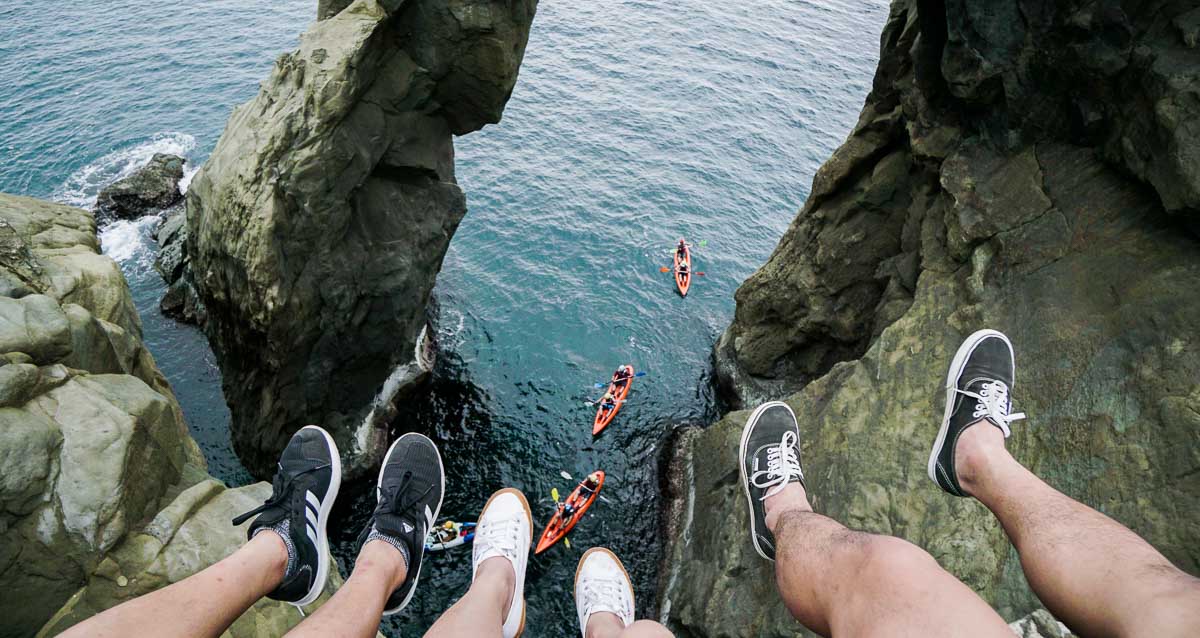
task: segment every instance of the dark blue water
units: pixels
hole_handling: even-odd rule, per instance
[[[519,81],[501,124],[457,140],[458,175],[471,207],[446,257],[436,290],[442,358],[426,394],[405,408],[394,429],[428,432],[440,441],[449,475],[445,514],[472,518],[492,490],[510,484],[526,491],[540,526],[551,514],[550,488],[566,492],[581,475],[598,468],[609,473],[603,496],[571,536],[572,549],[560,546],[530,561],[528,636],[569,635],[576,630],[570,591],[576,560],[587,547],[606,544],[623,557],[637,584],[640,609],[651,607],[657,574],[657,463],[665,435],[680,423],[706,423],[716,415],[708,381],[710,348],[732,316],[734,289],[765,259],[807,195],[812,175],[853,125],[869,86],[886,9],[883,0],[733,3],[610,1],[587,3],[542,2]],[[277,54],[291,48],[314,14],[314,3],[209,1],[170,8],[125,0],[97,5],[80,1],[0,9],[0,190],[88,205],[100,186],[165,149],[202,161],[214,144],[233,105],[251,98]],[[174,387],[215,474],[232,484],[249,480],[230,454],[217,371],[201,335],[160,317],[156,306],[162,287],[151,268],[153,220],[105,229],[104,249],[122,263],[142,312],[147,342]],[[391,635],[419,635],[470,582],[468,549],[432,557],[411,608],[384,627]],[[590,435],[592,384],[626,361],[645,371],[614,423],[596,440]],[[696,279],[687,300],[676,295],[670,276],[657,271],[680,236],[707,243],[694,264],[707,275]],[[343,528],[335,537],[344,573],[354,552],[353,539],[371,504],[367,486],[348,486],[336,512]]]

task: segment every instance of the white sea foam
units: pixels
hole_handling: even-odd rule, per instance
[[[201,165],[199,162],[193,162],[189,160],[189,163],[185,164],[184,174],[179,184],[179,188],[182,193],[186,194],[193,178],[199,170]]]
[[[137,270],[151,267],[156,250],[153,244],[153,233],[161,219],[159,215],[149,215],[133,220],[117,220],[103,227],[98,233],[103,253],[118,262],[127,272],[132,269]]]
[[[167,153],[182,156],[189,160],[184,178],[188,183],[195,171],[190,167],[193,163],[189,155],[195,149],[196,139],[189,134],[177,132],[158,133],[148,140],[132,146],[114,151],[90,163],[73,174],[52,194],[51,199],[65,204],[88,209],[93,208],[100,190],[115,181],[127,177],[146,164],[155,153]],[[181,189],[185,191],[185,185],[181,185]]]

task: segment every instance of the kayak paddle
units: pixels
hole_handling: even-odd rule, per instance
[[[599,382],[594,384],[594,387],[599,388],[607,388],[610,382]],[[646,376],[647,373],[644,371],[638,371],[633,376],[634,378]]]
[[[558,491],[556,487],[551,489],[551,495],[557,507],[560,501],[560,496]],[[569,539],[564,536],[563,539],[564,545],[570,550],[570,544]],[[564,471],[563,473],[565,476],[566,474]]]
[[[573,481],[574,479],[573,478],[568,472],[564,471],[560,471],[560,476],[569,481]]]
[[[704,276],[707,274],[703,271],[695,271],[688,274],[699,276]],[[672,271],[672,269],[668,267],[661,267],[659,271],[664,273]]]

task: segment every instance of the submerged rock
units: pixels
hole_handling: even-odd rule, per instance
[[[465,198],[454,177],[453,138],[497,121],[515,83],[536,4],[535,0],[381,1],[323,2],[322,18],[302,37],[299,50],[282,56],[256,98],[235,111],[209,160],[191,183],[187,197],[187,249],[191,281],[207,314],[204,325],[222,370],[225,394],[231,408],[234,448],[252,472],[265,477],[291,434],[308,423],[320,423],[336,435],[348,476],[361,473],[381,457],[386,439],[380,409],[425,375],[403,372],[416,362],[430,294],[449,241],[466,211]]]
[[[1181,123],[1200,114],[1200,49],[1188,46],[1176,27],[1188,19],[1179,3],[1153,2],[1131,15],[1106,5],[1070,11],[1051,1],[1008,5],[972,0],[943,4],[896,0],[883,35],[879,70],[857,127],[815,176],[811,196],[767,263],[738,289],[735,319],[716,347],[717,374],[733,402],[751,407],[762,400],[784,398],[800,418],[806,475],[816,510],[855,528],[903,537],[923,547],[1011,620],[1039,606],[1023,578],[1018,557],[991,514],[973,500],[948,498],[926,477],[925,463],[941,416],[946,368],[962,337],[983,326],[1008,332],[1017,350],[1016,408],[1030,414],[1008,441],[1016,457],[1057,488],[1132,528],[1184,570],[1200,574],[1200,529],[1191,523],[1200,504],[1200,347],[1200,295],[1195,290],[1200,264],[1197,222],[1195,128]],[[660,598],[667,620],[688,635],[779,636],[803,633],[776,596],[771,568],[750,547],[743,493],[736,482],[738,438],[748,412],[739,411],[682,438],[673,464],[672,503]]]
[[[230,510],[253,507],[271,491],[266,483],[230,491],[207,475],[204,457],[189,434],[176,398],[141,341],[141,324],[122,273],[115,262],[101,253],[91,212],[33,199],[0,194],[0,468],[0,617],[0,636],[29,636],[39,632],[50,636],[81,620],[133,596],[187,576],[238,548],[246,531],[229,524]],[[301,619],[291,606],[270,602],[258,605],[234,626],[234,636],[276,636]]]
[[[183,199],[179,186],[184,174],[183,167],[186,160],[178,156],[156,152],[147,165],[132,175],[117,181],[102,190],[97,198],[96,213],[99,218],[129,219],[139,217],[149,212],[165,209]]]

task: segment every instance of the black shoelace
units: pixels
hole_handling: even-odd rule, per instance
[[[400,482],[394,490],[394,498],[381,489],[380,494],[381,502],[373,519],[378,517],[379,512],[383,512],[398,517],[402,517],[415,509],[432,490],[434,486],[431,484],[420,494],[406,502],[404,498],[412,482],[412,471],[405,471],[401,478]],[[374,519],[371,525],[367,526],[360,535],[359,544],[361,545],[374,526]],[[415,518],[420,520],[420,516]]]
[[[272,495],[259,506],[232,519],[232,524],[236,526],[241,524],[251,517],[283,504],[291,497],[297,479],[306,474],[322,469],[330,467],[330,464],[324,464],[285,477],[281,471],[274,476]]]

